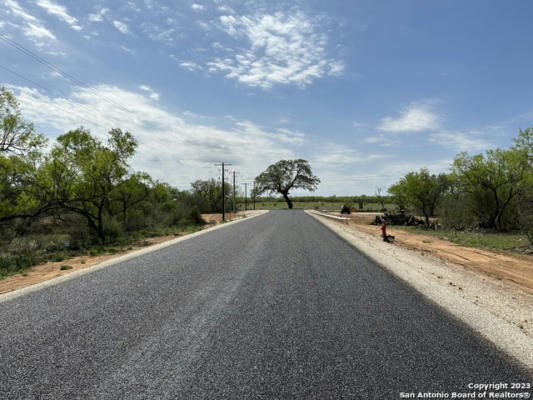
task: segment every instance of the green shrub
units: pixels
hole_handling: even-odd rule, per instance
[[[22,254],[31,253],[38,249],[39,245],[37,241],[33,239],[25,237],[18,237],[13,239],[10,243],[8,247],[8,251],[13,254]]]
[[[42,235],[38,237],[38,241],[41,245],[39,247],[47,252],[51,252],[62,251],[67,247],[66,244],[70,245],[71,240],[70,235],[66,234],[45,234],[47,235]]]
[[[465,196],[458,197],[454,195],[450,195],[443,198],[439,211],[439,221],[445,228],[461,230],[475,226],[477,222],[475,215],[471,211],[472,207],[470,199]]]
[[[60,251],[58,252],[56,252],[52,257],[53,261],[59,262],[64,260],[68,257],[67,256],[64,252]]]
[[[87,248],[95,241],[94,235],[85,224],[76,224],[68,228],[68,233],[70,237],[70,244],[69,248],[73,250],[79,250]]]
[[[16,271],[17,267],[15,261],[11,256],[3,254],[0,254],[0,275],[3,276],[8,275],[8,274]]]
[[[200,210],[198,208],[194,207],[190,210],[189,219],[190,217],[190,222],[194,225],[205,225],[206,223],[201,216]]]
[[[68,265],[62,265],[60,268],[60,270],[69,270],[73,268],[72,266]]]
[[[147,223],[146,221],[147,219],[145,215],[142,210],[130,210],[127,214],[126,220],[123,221],[124,229],[128,232],[134,232],[143,228],[146,227]]]
[[[0,255],[0,276],[4,276],[18,272],[28,268],[38,263],[40,260],[35,254],[31,253],[27,253],[14,256],[5,254]]]
[[[106,218],[103,229],[107,242],[112,243],[116,242],[120,238],[123,236],[123,229],[121,224],[116,219],[112,218]]]

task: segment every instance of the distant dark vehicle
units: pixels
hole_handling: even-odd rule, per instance
[[[351,212],[350,208],[346,205],[343,205],[342,209],[341,210],[341,214],[350,214]]]

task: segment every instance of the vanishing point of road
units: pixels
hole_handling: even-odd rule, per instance
[[[0,303],[0,399],[124,399],[157,398],[180,399],[368,399],[398,399],[401,392],[467,391],[468,383],[527,382],[532,378],[513,361],[461,323],[363,255],[317,221],[300,210],[278,210],[189,239],[177,244],[5,302]]]

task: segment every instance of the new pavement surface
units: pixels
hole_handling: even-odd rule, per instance
[[[161,398],[178,399],[321,399],[354,398],[397,399],[402,392],[468,391],[467,383],[526,382],[532,378],[510,359],[449,315],[375,264],[318,222],[300,210],[279,210],[182,242],[178,244],[0,304],[0,399],[73,399],[78,398],[111,399]]]

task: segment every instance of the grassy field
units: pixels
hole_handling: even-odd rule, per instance
[[[341,202],[323,202],[319,201],[311,202],[296,201],[293,202],[293,208],[324,210],[336,210],[340,211],[342,207],[345,203]],[[280,209],[287,208],[287,204],[283,201],[282,202],[270,201],[260,201],[256,203],[256,209]],[[364,206],[364,211],[377,212],[381,210],[381,204],[375,203],[366,203]],[[393,204],[385,204],[387,210],[391,211],[397,206]],[[249,209],[253,208],[253,203],[248,203],[248,207]],[[358,205],[350,205],[357,209]]]
[[[472,247],[498,251],[508,251],[516,253],[529,254],[533,254],[533,246],[530,244],[526,235],[518,233],[495,233],[485,232],[483,233],[477,232],[439,230],[428,230],[414,227],[398,226],[394,226],[395,229],[400,229],[415,233],[436,237],[440,239],[450,241],[459,245],[467,247]]]

